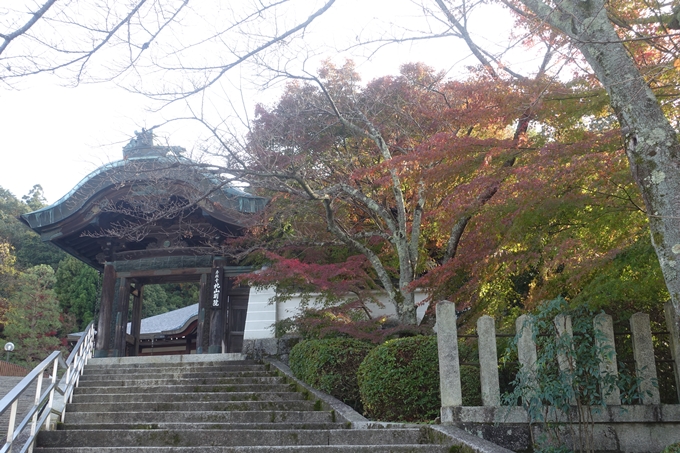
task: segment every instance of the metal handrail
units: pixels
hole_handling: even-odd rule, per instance
[[[92,355],[95,344],[95,336],[94,321],[90,323],[72,351],[66,361],[66,372],[61,381],[59,386],[61,391],[63,391],[63,397],[64,407],[60,414],[60,421],[63,422],[65,415],[65,407],[66,403],[71,403],[74,389],[79,386],[79,380],[87,361]]]
[[[30,427],[28,437],[21,446],[20,453],[32,453],[37,433],[44,425],[49,430],[53,428],[50,422],[51,415],[55,414],[63,420],[66,404],[71,401],[74,388],[78,386],[79,378],[88,359],[94,349],[94,324],[90,323],[68,358],[65,362],[60,351],[53,352],[16,385],[11,391],[0,400],[0,416],[10,409],[10,414],[8,422],[6,442],[0,449],[0,453],[11,453],[16,441],[24,434],[26,429]],[[35,380],[36,388],[34,402],[17,427],[16,420],[19,398]],[[54,396],[55,390],[63,396],[63,404],[59,411],[54,411],[55,400]],[[42,393],[43,375],[51,368],[50,382]],[[57,386],[57,374],[59,366],[66,368],[66,372]]]

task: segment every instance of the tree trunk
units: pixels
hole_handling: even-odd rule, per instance
[[[407,291],[404,286],[398,293],[401,299],[399,304],[396,304],[398,317],[399,321],[403,324],[414,325],[418,324],[415,302],[415,295],[413,291]]]

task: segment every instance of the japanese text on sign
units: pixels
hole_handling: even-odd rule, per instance
[[[219,307],[220,305],[221,286],[220,279],[220,270],[218,267],[214,272],[213,296],[212,305],[214,307]]]

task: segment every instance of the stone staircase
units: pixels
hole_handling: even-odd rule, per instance
[[[105,453],[122,452],[303,452],[449,452],[451,444],[427,428],[391,427],[354,429],[325,403],[272,367],[250,361],[216,360],[230,357],[226,355],[174,356],[142,358],[92,359],[87,366],[71,404],[67,405],[65,423],[59,425],[57,431],[40,431],[35,453],[95,452]]]

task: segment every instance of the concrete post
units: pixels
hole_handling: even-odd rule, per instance
[[[517,318],[516,323],[516,330],[518,337],[517,345],[518,349],[518,358],[521,369],[524,373],[524,378],[521,384],[528,389],[537,389],[538,385],[536,374],[537,351],[535,342],[533,336],[533,320],[531,316],[525,314]]]
[[[436,306],[437,331],[438,353],[439,360],[440,380],[441,407],[462,406],[462,394],[460,377],[460,373],[456,319],[455,304],[449,301],[440,301]]]
[[[660,396],[658,386],[653,384],[656,382],[657,376],[649,315],[644,313],[635,313],[630,320],[634,358],[636,366],[636,374],[641,380],[640,389],[642,394],[641,399],[643,404],[660,404]]]
[[[498,370],[497,349],[495,327],[495,320],[490,316],[486,315],[478,318],[477,325],[478,343],[482,402],[484,406],[500,406],[500,390]]]
[[[601,376],[618,376],[618,371],[613,324],[613,320],[611,316],[605,313],[601,313],[594,317],[593,322],[595,333],[595,343],[599,356],[599,370]],[[601,384],[603,394],[602,396],[606,405],[621,405],[620,395],[620,391],[617,385],[612,385],[607,388]]]
[[[678,325],[675,321],[675,315],[674,308],[671,302],[667,302],[664,306],[666,322],[670,338],[669,343],[673,361],[674,359],[673,367],[675,378],[676,388],[678,395],[678,399],[680,402],[680,334],[678,330]]]

